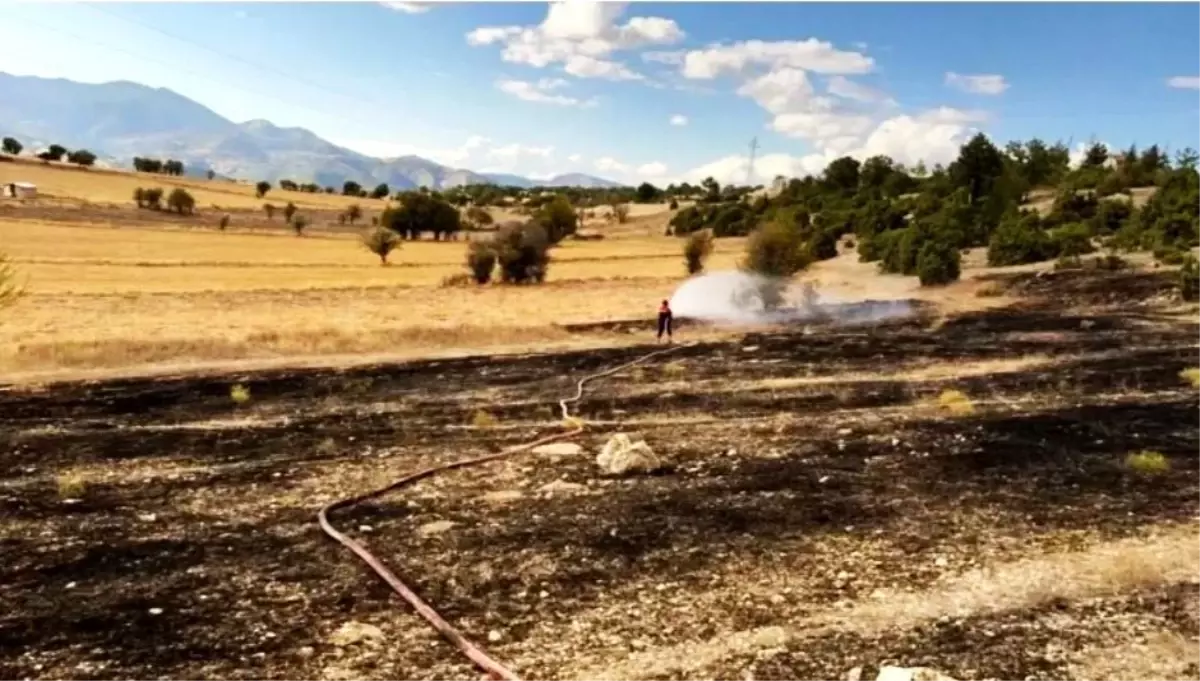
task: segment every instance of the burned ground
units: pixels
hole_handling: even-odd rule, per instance
[[[1157,275],[1073,273],[1005,283],[1026,297],[1014,306],[935,322],[923,318],[870,327],[778,329],[687,347],[592,385],[574,411],[597,422],[580,441],[593,454],[613,431],[642,435],[672,466],[658,475],[615,479],[599,476],[591,457],[526,455],[437,477],[333,516],[458,626],[527,678],[636,676],[646,678],[838,678],[853,666],[932,665],[958,678],[1063,678],[1076,674],[1077,655],[1152,635],[1197,637],[1196,576],[1131,560],[1105,589],[1065,585],[984,608],[879,619],[863,611],[946,589],[948,580],[1033,557],[1085,555],[1115,542],[1195,535],[1200,478],[1197,390],[1179,375],[1198,364],[1195,315],[1174,317]],[[382,485],[414,469],[476,455],[561,430],[556,400],[571,394],[578,377],[638,358],[648,347],[544,355],[483,357],[356,368],[63,384],[0,391],[0,511],[5,519],[0,544],[0,676],[8,678],[228,677],[233,678],[463,678],[478,674],[354,558],[318,531],[314,514],[323,503]],[[377,625],[387,645],[334,645],[329,634],[350,619]],[[1171,468],[1156,475],[1130,470],[1125,455],[1145,449],[1163,454]],[[745,645],[728,643],[764,627],[786,629],[788,637]],[[936,402],[947,389],[965,393],[967,405],[952,410]],[[236,382],[249,387],[250,401],[237,405],[229,395]],[[676,664],[672,655],[683,644],[697,646]],[[1200,673],[1181,660],[1182,679]]]

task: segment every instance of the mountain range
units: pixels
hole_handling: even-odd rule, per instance
[[[526,187],[543,186],[617,187],[618,183],[577,172],[540,181],[510,174],[489,175],[447,166],[416,156],[379,159],[337,146],[302,128],[283,128],[261,119],[236,124],[197,102],[166,88],[154,88],[125,80],[92,85],[68,80],[12,75],[0,71],[0,135],[16,137],[31,151],[57,143],[71,149],[85,148],[97,154],[103,164],[115,167],[131,167],[134,156],[182,160],[189,175],[205,175],[209,169],[223,177],[276,182],[281,179],[339,187],[349,179],[367,187],[386,182],[392,190],[425,186],[438,189],[486,183]]]

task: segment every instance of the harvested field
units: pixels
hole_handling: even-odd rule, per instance
[[[1195,651],[1200,632],[1198,394],[1181,373],[1198,365],[1196,309],[1172,302],[1164,274],[1079,272],[1014,274],[988,282],[1016,302],[987,309],[852,328],[768,329],[688,346],[590,386],[576,413],[596,422],[580,440],[584,455],[525,455],[436,477],[334,516],[334,523],[363,541],[446,617],[525,678],[841,678],[856,666],[869,679],[882,664],[934,667],[956,678],[1198,678]],[[293,369],[13,387],[0,392],[0,547],[0,676],[8,678],[477,678],[476,671],[352,556],[318,531],[314,513],[324,503],[388,483],[411,470],[486,453],[562,429],[556,405],[580,377],[634,359],[652,348],[629,346],[500,357],[489,355],[332,369]],[[592,458],[609,435],[620,430],[643,438],[671,465],[656,475],[600,476]],[[1132,469],[1126,456],[1147,450],[1163,455],[1165,471]]]

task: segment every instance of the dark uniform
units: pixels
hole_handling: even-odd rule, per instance
[[[667,300],[663,300],[659,308],[657,337],[660,342],[665,331],[669,342],[672,337],[672,331],[673,315]]]

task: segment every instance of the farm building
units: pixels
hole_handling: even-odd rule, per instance
[[[37,189],[34,184],[22,182],[16,182],[3,185],[3,197],[26,199],[36,198],[37,194]]]

